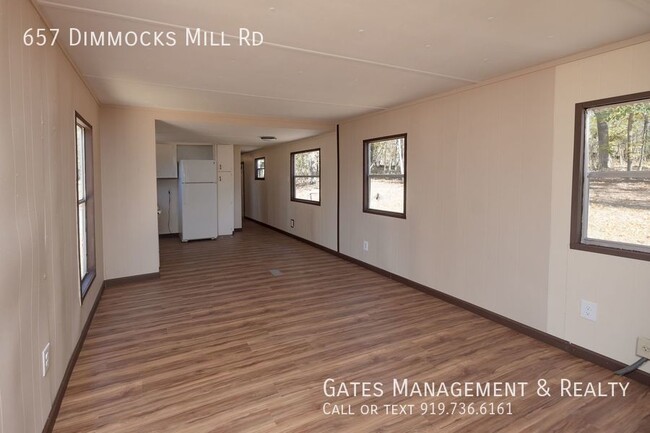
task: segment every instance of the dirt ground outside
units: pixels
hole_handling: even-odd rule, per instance
[[[371,209],[378,210],[401,213],[404,212],[404,200],[403,181],[399,180],[391,180],[376,178],[372,178],[369,183],[369,193],[370,201],[369,206]]]
[[[318,178],[302,178],[300,179],[296,179],[295,194],[295,198],[301,200],[316,201],[320,201],[320,183]]]
[[[596,239],[650,246],[650,179],[595,179],[590,181],[587,237],[591,239]]]

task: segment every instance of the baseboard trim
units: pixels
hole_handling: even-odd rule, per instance
[[[243,230],[243,228],[236,228],[235,227],[234,232],[242,232]]]
[[[245,219],[269,229],[273,230],[284,235],[302,242],[307,244],[318,249],[320,249],[334,255],[339,256],[338,252],[334,250],[301,237],[263,222],[257,220],[249,217],[243,217]]]
[[[154,273],[143,274],[125,277],[117,278],[107,280],[106,279],[104,283],[107,288],[133,283],[146,281],[158,279],[160,278],[160,272],[156,272]]]
[[[178,238],[179,236],[179,234],[177,233],[166,233],[164,234],[158,234],[159,238]]]
[[[49,414],[43,429],[43,433],[51,433],[53,430],[68,384],[82,348],[86,338],[89,329],[101,299],[106,286],[105,281],[100,288],[99,292],[83,328],[74,350],[69,360],[62,380],[60,384]]]
[[[244,217],[248,220],[324,251],[369,270],[444,301],[514,330],[520,333],[562,350],[572,355],[612,371],[619,370],[627,365],[623,363],[570,342],[491,311],[484,308],[390,272],[308,240],[252,218]],[[625,376],[650,387],[650,373],[637,370]]]

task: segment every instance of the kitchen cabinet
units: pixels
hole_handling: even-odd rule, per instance
[[[218,231],[219,235],[232,235],[234,231],[234,178],[233,174],[234,156],[234,149],[233,145],[216,145],[217,162],[218,206]]]
[[[233,145],[217,145],[217,159],[218,171],[228,171],[232,172],[234,163],[234,150]]]
[[[232,235],[234,231],[234,180],[232,172],[222,171],[217,173],[218,218],[218,235]]]
[[[157,178],[178,178],[177,163],[177,150],[175,144],[156,144],[156,174]]]

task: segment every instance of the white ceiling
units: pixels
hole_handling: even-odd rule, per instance
[[[650,32],[650,0],[315,0],[68,0],[46,1],[34,0],[51,26],[61,28],[66,47],[68,28],[74,27],[87,31],[176,31],[178,40],[177,47],[127,48],[68,47],[69,54],[102,103],[335,122],[345,118],[383,109],[613,42]],[[185,47],[184,27],[197,28],[236,35],[240,26],[263,32],[265,43],[259,47],[232,46],[228,47]]]

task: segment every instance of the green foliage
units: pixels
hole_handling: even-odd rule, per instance
[[[404,175],[404,138],[393,139],[373,142],[368,145],[369,169],[371,175]]]
[[[320,152],[317,150],[313,151],[305,152],[294,154],[294,174],[297,176],[319,176],[320,170]]]
[[[598,171],[607,169],[618,170],[643,170],[648,168],[650,156],[650,101],[645,101],[595,108],[587,110],[587,128],[585,132],[589,153],[589,171]],[[606,136],[599,138],[599,133]],[[602,154],[606,152],[605,159]],[[599,143],[606,139],[605,143]]]

